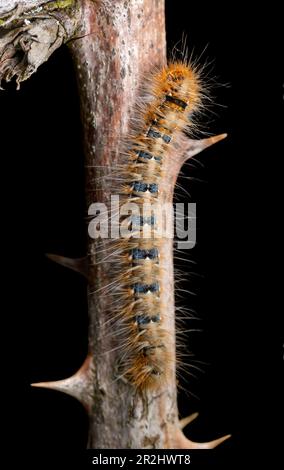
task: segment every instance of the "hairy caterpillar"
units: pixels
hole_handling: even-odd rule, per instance
[[[162,277],[161,250],[164,239],[156,237],[156,216],[152,215],[151,208],[158,203],[163,204],[167,199],[167,186],[162,187],[161,182],[168,178],[168,172],[171,167],[171,153],[184,131],[193,125],[192,114],[200,108],[202,87],[198,72],[192,67],[182,62],[175,62],[153,74],[147,88],[143,103],[135,117],[135,125],[130,133],[120,167],[119,183],[116,188],[120,198],[120,209],[127,203],[134,204],[140,208],[150,205],[150,211],[144,215],[133,216],[129,219],[121,216],[120,222],[132,227],[131,235],[118,240],[113,259],[112,270],[114,279],[112,293],[114,300],[114,318],[119,320],[118,336],[121,347],[121,359],[120,364],[121,376],[140,390],[159,387],[163,383],[167,382],[168,374],[175,369],[172,354],[173,344],[167,328],[165,286]],[[145,236],[145,225],[148,225],[148,236]]]

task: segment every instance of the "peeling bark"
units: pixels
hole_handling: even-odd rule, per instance
[[[1,0],[0,9],[0,18],[3,22],[6,18],[10,19],[19,13],[19,11],[23,12],[32,11],[34,12],[36,10],[41,11],[40,8],[44,8],[47,10],[58,10],[66,8],[74,4],[76,0]],[[0,27],[4,24],[0,22]]]
[[[41,6],[50,2],[50,0],[1,0],[0,9],[0,18],[5,17],[11,16],[20,6],[24,11],[27,10],[37,8]]]

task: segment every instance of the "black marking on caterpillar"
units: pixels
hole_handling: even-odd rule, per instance
[[[155,130],[151,127],[148,132],[147,135],[147,137],[160,138],[166,143],[169,144],[172,139],[172,137],[168,135],[162,133],[156,130]]]
[[[132,259],[135,260],[143,260],[148,259],[152,260],[158,258],[159,254],[159,253],[158,249],[154,247],[154,248],[147,250],[136,248],[132,250]]]
[[[172,103],[176,104],[179,107],[183,109],[184,109],[189,105],[186,102],[176,97],[170,95],[166,95],[165,100]]]
[[[144,192],[148,191],[153,194],[158,192],[158,185],[155,183],[149,183],[149,184],[141,182],[142,181],[136,181],[132,183],[131,184],[132,189],[136,192]]]
[[[154,215],[148,217],[133,215],[130,219],[133,225],[137,226],[150,225],[154,225],[157,223],[156,218]]]
[[[148,284],[140,284],[138,283],[133,286],[133,290],[135,294],[143,294],[159,292],[159,283],[155,282],[156,283]]]
[[[161,161],[161,157],[151,155],[150,153],[143,151],[138,151],[137,154],[138,152],[138,157],[141,158],[151,160],[153,159],[157,161]]]
[[[160,318],[161,319],[159,314],[156,315],[148,316],[141,315],[135,316],[135,321],[139,326],[141,328],[146,328],[151,322],[154,323],[160,322]]]

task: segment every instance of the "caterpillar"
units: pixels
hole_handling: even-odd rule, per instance
[[[166,383],[169,375],[174,369],[171,339],[167,326],[165,285],[162,281],[164,267],[161,262],[161,250],[163,238],[157,238],[157,225],[162,222],[152,215],[152,206],[166,202],[166,192],[161,183],[167,176],[165,172],[171,167],[171,152],[184,132],[193,126],[193,114],[200,108],[202,92],[200,76],[195,68],[182,62],[174,62],[153,74],[148,83],[142,100],[135,114],[135,120],[126,142],[126,148],[121,158],[119,181],[117,191],[120,197],[120,214],[124,204],[133,204],[140,209],[150,208],[148,212],[129,217],[120,215],[120,224],[131,230],[128,236],[119,239],[112,261],[114,308],[113,314],[115,319],[119,319],[118,336],[121,347],[120,375],[139,390],[146,390],[150,388],[157,388]]]

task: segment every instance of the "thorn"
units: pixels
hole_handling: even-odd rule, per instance
[[[172,431],[171,433],[173,440],[170,444],[174,446],[173,448],[182,449],[212,449],[216,447],[223,442],[231,437],[231,435],[230,434],[214,440],[209,442],[200,443],[194,442],[188,439],[183,433],[180,429],[180,427],[175,427]],[[193,415],[190,416],[192,417],[197,414],[196,413]],[[192,420],[194,419],[193,417]]]
[[[56,263],[79,273],[88,279],[88,259],[89,258],[85,257],[74,259],[54,254],[46,254],[47,258],[55,262]]]
[[[79,400],[88,411],[90,410],[93,404],[93,375],[94,371],[93,366],[93,359],[91,354],[89,354],[84,362],[82,366],[75,374],[68,378],[61,380],[49,382],[32,383],[31,386],[34,387],[44,388],[56,390],[67,394]]]
[[[230,433],[229,435],[227,435],[212,441],[204,443],[199,443],[193,442],[188,439],[187,438],[188,445],[187,447],[183,447],[183,448],[194,449],[212,449],[216,447],[231,437]]]
[[[203,139],[199,140],[186,139],[185,144],[185,149],[182,158],[182,163],[184,163],[189,159],[201,152],[205,149],[226,138],[228,134],[225,133]],[[187,140],[187,144],[186,146],[186,142]]]
[[[199,413],[196,412],[184,418],[179,421],[179,426],[181,430],[193,421],[198,417]]]

